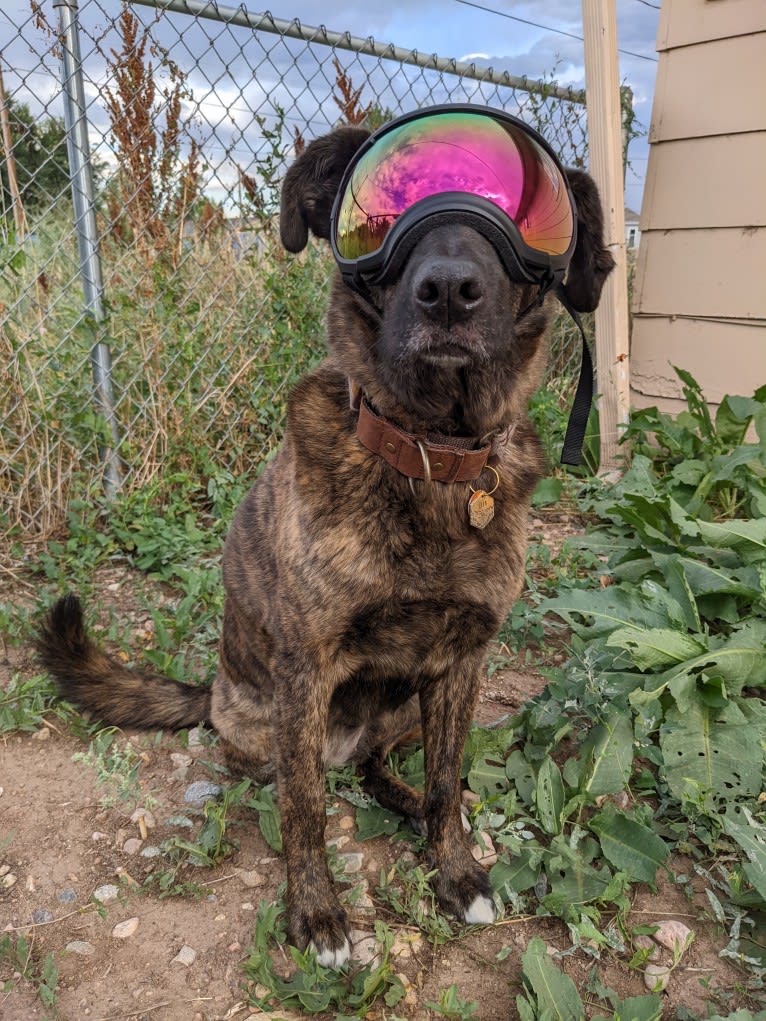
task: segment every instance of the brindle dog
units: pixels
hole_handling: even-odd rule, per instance
[[[288,877],[287,916],[289,938],[301,949],[313,943],[321,963],[338,967],[350,956],[347,922],[326,865],[324,779],[326,763],[357,760],[370,793],[427,830],[429,859],[439,904],[467,923],[490,923],[496,916],[487,875],[472,857],[461,819],[459,775],[464,743],[476,701],[487,647],[519,594],[523,580],[529,498],[542,470],[541,447],[527,416],[527,402],[541,381],[554,296],[535,306],[535,288],[510,281],[489,241],[465,225],[439,226],[419,240],[397,281],[372,291],[375,308],[335,279],[326,323],[330,357],[296,387],[290,399],[285,443],[237,511],[223,553],[225,606],[219,668],[211,691],[133,672],[99,650],[86,635],[79,601],[72,595],[59,601],[45,620],[39,641],[41,659],[67,697],[111,724],[133,728],[181,728],[206,719],[216,729],[231,768],[259,779],[276,774]],[[367,132],[345,127],[313,142],[287,172],[282,194],[281,237],[286,249],[298,253],[308,242],[308,231],[327,239],[331,206],[345,167]],[[490,467],[474,482],[414,481],[357,438],[360,394],[372,416],[395,424],[420,459],[491,443]],[[602,242],[602,214],[595,186],[582,171],[567,172],[578,210],[578,242],[565,285],[569,301],[577,310],[593,310],[613,262]],[[384,764],[388,748],[413,727],[421,727],[425,750],[425,795],[393,778]],[[490,490],[494,484],[494,519],[484,528],[471,527],[467,507],[472,488]],[[417,447],[428,436],[434,447]]]

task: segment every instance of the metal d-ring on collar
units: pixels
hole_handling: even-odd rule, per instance
[[[431,481],[431,469],[425,444],[420,438],[414,438],[420,452],[423,465],[424,475],[424,481],[426,488],[430,487]],[[418,500],[423,497],[416,492],[413,478],[408,476],[408,482],[412,493]]]

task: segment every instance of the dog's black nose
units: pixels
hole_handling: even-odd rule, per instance
[[[484,291],[478,266],[470,260],[440,257],[430,259],[419,268],[413,280],[413,286],[415,303],[427,317],[447,327],[468,320],[483,300]]]

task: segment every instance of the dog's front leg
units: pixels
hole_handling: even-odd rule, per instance
[[[441,906],[469,924],[489,924],[496,920],[496,912],[487,875],[474,859],[462,823],[460,804],[460,772],[464,746],[479,688],[479,675],[482,659],[457,664],[454,670],[423,688],[420,695],[425,755],[425,798],[424,807],[428,833],[428,858],[437,872],[433,880],[434,889]]]
[[[304,663],[296,663],[285,657],[275,700],[278,740],[278,786],[282,836],[287,869],[287,927],[289,940],[301,950],[312,945],[316,950],[319,963],[328,967],[340,967],[348,960],[350,952],[345,913],[337,898],[327,863],[324,835],[326,822],[324,749],[331,692],[323,685],[320,671]]]

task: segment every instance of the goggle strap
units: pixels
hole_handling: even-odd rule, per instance
[[[538,286],[538,292],[531,302],[518,314],[517,321],[521,319],[534,309],[541,307],[546,295],[557,282],[561,274],[554,274],[548,273],[540,282]]]
[[[356,268],[351,276],[345,280],[351,287],[374,311],[377,315],[379,319],[383,319],[383,313],[376,303],[368,286],[361,273]]]
[[[569,301],[563,287],[557,288],[557,297],[577,326],[582,339],[582,358],[579,379],[566,430],[561,457],[561,464],[576,466],[582,464],[582,449],[592,402],[594,385],[594,370],[592,360],[581,317]]]

